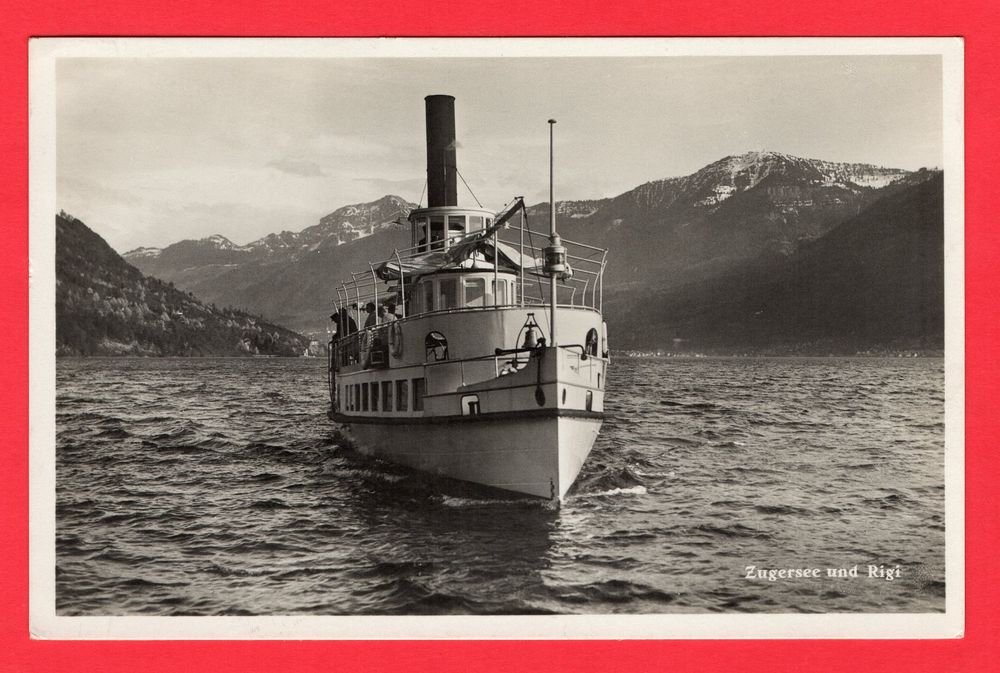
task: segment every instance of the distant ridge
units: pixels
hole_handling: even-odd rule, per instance
[[[140,247],[124,253],[123,258],[140,266],[144,272],[155,275],[162,270],[167,277],[176,268],[213,264],[238,264],[255,261],[267,261],[291,259],[366,237],[392,226],[394,221],[405,217],[415,205],[393,195],[388,195],[370,203],[354,204],[342,207],[321,218],[320,222],[299,232],[285,231],[271,234],[245,245],[237,245],[224,236],[216,234],[197,240],[185,240],[163,248]]]

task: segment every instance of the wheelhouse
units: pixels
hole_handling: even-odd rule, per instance
[[[455,206],[440,206],[416,209],[410,214],[411,230],[411,247],[419,253],[437,250],[445,251],[467,234],[484,230],[492,225],[494,216],[492,211],[481,209],[460,208]]]

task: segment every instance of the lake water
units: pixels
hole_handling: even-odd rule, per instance
[[[608,376],[607,419],[591,456],[561,510],[530,499],[495,500],[350,452],[326,416],[325,361],[303,359],[62,359],[57,364],[57,613],[67,615],[492,614],[746,612],[940,612],[944,610],[943,360],[937,359],[615,359]],[[821,577],[746,578],[750,565],[762,570],[820,568]],[[847,572],[857,564],[859,577],[828,577],[826,568]],[[868,565],[894,572],[896,578],[869,577]]]

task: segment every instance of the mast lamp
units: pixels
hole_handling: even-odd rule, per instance
[[[544,259],[543,270],[546,275],[553,276],[562,276],[567,272],[566,255],[566,248],[561,244],[561,240],[558,234],[554,234],[550,239],[550,245],[544,248]]]

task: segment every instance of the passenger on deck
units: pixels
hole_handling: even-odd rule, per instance
[[[364,328],[368,328],[376,326],[378,322],[378,317],[376,311],[376,305],[372,302],[368,302],[364,308],[368,315],[365,321]]]
[[[335,333],[338,338],[352,333],[357,332],[357,325],[355,321],[349,314],[347,308],[341,308],[338,312],[331,315],[330,318],[334,323],[335,327]]]

